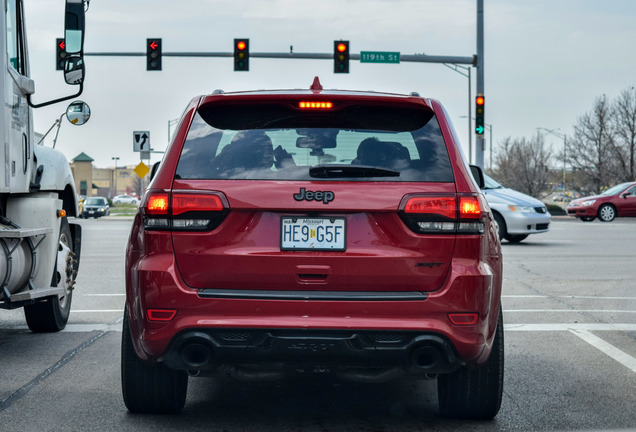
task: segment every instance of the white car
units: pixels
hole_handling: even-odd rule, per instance
[[[485,185],[483,190],[498,226],[500,240],[506,239],[511,243],[519,243],[531,234],[547,232],[551,221],[551,216],[544,203],[530,196],[503,186],[490,177],[484,174]]]
[[[117,195],[119,196],[115,196],[112,200],[113,203],[118,204],[134,204],[138,205],[139,201],[136,197],[125,195]]]

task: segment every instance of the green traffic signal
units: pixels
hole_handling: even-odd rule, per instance
[[[475,101],[476,105],[475,128],[475,133],[478,135],[483,135],[485,130],[484,126],[485,122],[484,120],[485,108],[485,98],[482,94],[477,95]]]

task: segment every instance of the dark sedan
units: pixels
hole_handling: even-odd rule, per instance
[[[574,200],[568,205],[567,210],[568,215],[573,216],[587,222],[592,221],[597,217],[603,222],[609,222],[613,220],[617,217],[636,217],[636,182],[627,182],[615,186],[607,190],[600,195],[585,197]]]

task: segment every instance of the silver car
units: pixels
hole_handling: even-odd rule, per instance
[[[544,204],[540,201],[532,197],[503,186],[490,177],[484,174],[485,185],[482,189],[491,208],[498,227],[500,239],[505,239],[512,243],[518,243],[525,239],[528,235],[533,234],[547,232],[551,221],[551,215]]]

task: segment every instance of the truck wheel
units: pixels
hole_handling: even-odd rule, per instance
[[[188,377],[185,371],[172,370],[161,364],[148,364],[143,362],[137,357],[133,345],[129,327],[127,310],[125,309],[122,333],[121,360],[121,375],[123,399],[128,410],[133,413],[179,413],[185,404]]]
[[[73,254],[73,242],[68,222],[65,216],[61,219],[58,252],[52,279],[51,286],[64,286],[65,290],[64,294],[47,298],[43,301],[39,301],[24,308],[25,315],[28,327],[31,331],[39,333],[48,332],[56,332],[65,328],[69,317],[72,299],[72,290],[75,278]]]
[[[440,412],[444,417],[471,419],[478,419],[485,420],[494,418],[500,409],[503,390],[504,366],[504,335],[502,314],[500,310],[496,332],[490,357],[485,364],[476,369],[471,369],[467,367],[463,367],[449,374],[439,375],[438,380],[438,395]]]

